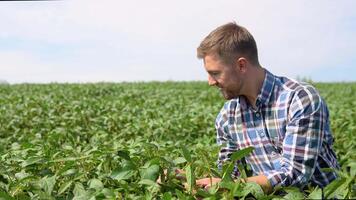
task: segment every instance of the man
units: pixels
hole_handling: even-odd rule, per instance
[[[339,168],[332,146],[333,141],[329,124],[329,114],[326,104],[314,87],[283,77],[276,76],[265,69],[259,64],[256,44],[254,38],[245,28],[233,23],[228,23],[212,31],[201,43],[197,50],[197,57],[204,60],[204,66],[208,74],[209,85],[218,87],[224,97],[227,101],[216,118],[217,141],[221,148],[218,159],[218,167],[221,168],[223,162],[229,160],[229,156],[237,150],[252,146],[256,149],[246,159],[246,163],[253,169],[254,176],[247,178],[247,182],[257,182],[266,193],[271,192],[275,186],[294,186],[302,188],[308,184],[316,185],[323,188],[338,176],[333,172],[323,172],[321,168]],[[197,185],[207,188],[210,184],[209,178],[197,180]],[[220,179],[213,178],[213,184],[219,183]],[[238,176],[238,170],[233,173]]]

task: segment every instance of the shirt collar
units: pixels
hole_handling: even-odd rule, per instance
[[[269,70],[264,69],[265,71],[265,78],[260,92],[257,97],[256,104],[257,107],[260,107],[261,104],[268,105],[269,101],[273,91],[275,80],[275,78],[273,74],[268,71]]]

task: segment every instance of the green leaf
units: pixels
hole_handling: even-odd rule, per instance
[[[254,182],[247,182],[243,188],[244,197],[245,197],[249,194],[252,194],[256,199],[260,199],[264,197],[264,192],[260,185]]]
[[[117,153],[119,156],[126,160],[130,161],[131,159],[129,155],[129,152],[125,150],[119,150]]]
[[[183,200],[187,199],[185,195],[180,191],[177,189],[175,189],[175,192],[179,200]]]
[[[19,180],[21,180],[31,175],[27,173],[23,170],[22,171],[15,174],[15,177]]]
[[[187,160],[183,157],[179,157],[175,159],[174,158],[173,163],[176,165],[181,164],[187,162]]]
[[[76,169],[69,169],[67,170],[60,175],[65,176],[69,176],[74,175],[78,173],[78,170]]]
[[[234,182],[230,181],[226,181],[222,180],[224,181],[219,182],[219,187],[225,189],[232,190],[235,184]]]
[[[132,177],[134,173],[134,171],[132,170],[122,169],[118,169],[120,170],[115,170],[115,171],[111,173],[110,177],[113,179],[117,180],[118,181],[122,180],[126,180]]]
[[[13,200],[15,199],[6,193],[2,191],[0,191],[0,200]]]
[[[354,181],[355,177],[350,177],[346,179],[344,183],[338,187],[337,188],[335,191],[328,195],[330,198],[345,199],[351,191],[349,191],[349,188],[353,187],[351,186],[353,185],[349,183],[353,183],[351,182]]]
[[[195,186],[196,181],[195,183],[194,165],[190,164],[186,166],[185,171],[186,169],[186,174],[188,189],[190,192],[191,194]]]
[[[74,184],[76,185],[75,186],[73,192],[74,196],[73,200],[82,200],[89,199],[89,196],[86,190],[85,190],[83,185],[79,182],[78,182]]]
[[[133,161],[129,161],[125,160],[122,162],[122,169],[127,170],[136,170],[137,168],[137,167]]]
[[[143,169],[141,171],[141,178],[144,179],[148,179],[154,181],[156,181],[158,177],[160,168],[158,165],[153,165],[151,166],[147,167],[149,168]]]
[[[189,151],[186,147],[182,146],[182,153],[185,159],[190,163],[192,162],[192,160],[191,155]]]
[[[107,198],[114,198],[115,197],[115,193],[113,189],[111,189],[105,188],[101,191],[103,195]]]
[[[80,160],[86,159],[92,157],[92,155],[85,155],[87,156],[75,157],[70,157],[62,158],[50,161],[48,162],[51,163],[66,162]]]
[[[325,197],[328,198],[333,198],[333,193],[347,180],[344,178],[339,178],[333,181],[328,185],[324,188]]]
[[[244,157],[250,154],[254,149],[254,147],[249,147],[242,149],[235,152],[230,156],[230,160],[233,162],[239,160],[240,160]]]
[[[291,188],[285,188],[285,190],[287,193],[288,194],[284,196],[284,199],[305,199],[304,195],[298,188],[294,188],[290,187]]]
[[[237,166],[240,173],[241,174],[240,177],[246,179],[244,178],[248,178],[247,177],[245,169],[241,163],[237,163],[239,164]]]
[[[26,167],[34,164],[41,163],[43,159],[44,158],[38,157],[32,157],[26,160],[21,163],[21,167]]]
[[[222,180],[225,181],[232,181],[231,175],[234,168],[234,163],[230,162],[226,165],[226,163],[223,167],[223,173]]]
[[[61,185],[58,191],[58,194],[62,194],[63,193],[72,185],[73,181],[67,181],[67,182]]]
[[[51,176],[53,177],[45,177],[41,179],[40,183],[41,187],[46,193],[46,194],[51,195],[52,192],[55,184],[56,182],[56,176]]]
[[[356,162],[352,162],[350,163],[346,166],[350,167],[350,175],[351,177],[355,177],[356,175]]]
[[[94,189],[97,191],[98,191],[104,188],[104,186],[102,182],[100,181],[102,180],[96,179],[95,178],[90,180],[89,179],[88,186],[89,184],[89,188]]]
[[[322,189],[321,189],[317,187],[315,188],[314,189],[308,196],[308,199],[322,199]]]
[[[210,168],[210,170],[213,176],[220,178],[223,176],[216,170],[212,168]]]
[[[171,200],[173,198],[171,193],[167,192],[166,191],[163,195],[162,199],[165,200]]]
[[[152,186],[159,187],[159,185],[154,181],[148,179],[144,179],[140,181],[137,183],[143,185]]]

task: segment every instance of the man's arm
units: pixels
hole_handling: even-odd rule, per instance
[[[276,170],[267,171],[262,175],[247,178],[246,182],[254,182],[260,185],[266,193],[271,192],[275,186],[297,186],[301,187],[306,185],[314,172],[317,160],[321,147],[327,121],[327,115],[326,106],[314,88],[309,88],[297,92],[292,102],[289,113],[290,118],[286,128],[286,134],[283,144],[281,164],[281,168]],[[209,180],[200,179],[197,183],[205,186],[210,184]],[[221,181],[216,179],[215,183]]]
[[[264,192],[267,194],[271,193],[273,189],[268,179],[265,175],[257,175],[259,176],[255,176],[247,178],[244,182],[254,182],[260,185]],[[219,178],[211,178],[213,179],[208,178],[204,178],[196,181],[196,185],[202,188],[204,188],[206,189],[220,182],[222,180]]]
[[[222,170],[223,163],[229,160],[232,153],[236,152],[238,149],[236,143],[232,142],[232,138],[231,137],[229,133],[228,135],[228,121],[229,117],[228,112],[229,114],[230,107],[236,107],[236,102],[233,102],[229,101],[231,102],[226,102],[220,112],[216,119],[215,123],[216,133],[216,139],[217,143],[220,147],[220,150],[218,156],[217,164],[218,170]],[[232,174],[231,174],[233,178],[238,176],[240,175],[237,167],[237,164],[241,161],[237,161],[233,170]]]
[[[264,173],[267,178],[273,187],[278,186],[292,186],[303,187],[308,183],[315,169],[318,156],[320,152],[324,135],[327,125],[327,115],[326,106],[314,88],[309,87],[298,91],[297,91],[293,98],[289,111],[289,117],[286,128],[286,133],[283,142],[281,164],[281,168],[277,170],[268,171]]]

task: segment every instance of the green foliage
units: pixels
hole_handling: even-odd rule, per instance
[[[50,84],[42,85],[38,84],[0,85],[0,199],[177,199],[193,199],[199,196],[208,199],[240,199],[305,198],[318,199],[321,195],[321,188],[311,188],[305,192],[291,187],[283,189],[285,196],[265,195],[259,185],[251,183],[232,182],[230,176],[234,162],[226,163],[222,172],[217,171],[215,166],[218,149],[215,143],[214,120],[224,102],[216,90],[201,82],[154,82],[150,83]],[[356,84],[320,84],[314,83],[327,102],[330,110],[331,125],[335,140],[334,146],[341,165],[340,177],[324,189],[324,195],[328,198],[356,198],[355,189],[356,160],[355,156],[356,108]],[[195,180],[202,177],[220,177],[224,182],[206,191],[195,187]],[[186,170],[187,189],[183,186],[174,173],[177,168]],[[232,160],[239,160],[253,150],[245,149],[232,155]],[[161,175],[161,183],[156,182]],[[245,166],[239,166],[241,172]]]

